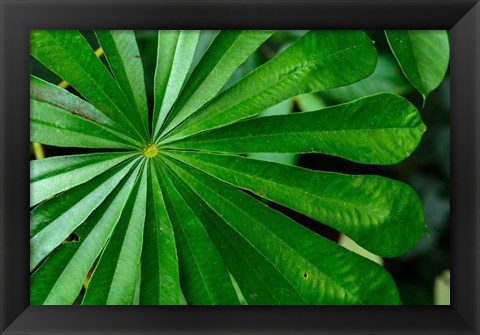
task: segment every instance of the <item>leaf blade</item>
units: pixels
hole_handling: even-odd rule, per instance
[[[166,203],[168,212],[173,224],[176,240],[178,245],[180,272],[180,278],[182,289],[188,304],[201,305],[230,305],[239,304],[238,298],[222,259],[209,237],[201,223],[173,184],[168,173],[164,169],[158,170],[161,175],[162,190],[166,196]]]
[[[61,305],[72,304],[77,297],[83,285],[84,280],[95,261],[105,245],[119,219],[127,198],[133,187],[139,168],[129,175],[127,180],[122,181],[118,186],[107,198],[87,219],[85,223],[75,230],[78,241],[63,244],[52,252],[45,262],[31,277],[30,286],[30,303],[36,305],[40,304],[47,305]]]
[[[284,269],[284,274],[295,288],[306,300],[308,304],[396,304],[400,302],[397,289],[390,275],[379,265],[353,253],[324,238],[309,231],[245,193],[182,163],[166,158],[167,164],[219,215],[234,229],[262,251],[278,268]]]
[[[51,157],[40,160],[34,160],[30,162],[30,208],[49,197],[83,183],[91,179],[118,164],[135,155],[131,153],[100,153],[98,154],[89,154]]]
[[[215,96],[229,79],[237,68],[268,38],[273,34],[273,31],[246,30],[242,31],[228,30],[222,30],[217,35],[193,71],[184,88],[180,94],[171,114],[170,114],[167,122],[168,126],[165,128],[160,136],[168,132],[186,119],[199,108]]]
[[[135,291],[143,241],[143,231],[145,219],[146,187],[146,174],[144,166],[142,166],[142,172],[138,177],[122,212],[121,216],[103,253],[94,271],[90,280],[81,305],[131,305],[134,299]]]
[[[361,98],[365,96],[385,92],[403,96],[409,93],[414,89],[404,77],[401,72],[394,57],[389,57],[385,55],[379,54],[376,68],[372,75],[356,83],[342,87],[336,88],[323,92],[324,95],[341,103],[347,102]]]
[[[188,186],[183,182],[179,176],[172,171],[175,179],[175,185],[204,226],[209,236],[217,247],[229,271],[239,286],[248,304],[270,305],[285,304],[292,304],[299,305],[307,303],[298,294],[295,289],[275,266],[275,265],[252,245],[233,229],[219,216]]]
[[[35,76],[31,75],[30,78],[30,98],[40,102],[44,102],[71,112],[72,114],[80,116],[86,119],[94,120],[98,123],[108,127],[122,131],[123,129],[111,119],[86,101],[62,88],[60,86],[49,83]]]
[[[34,30],[30,36],[31,40],[30,49],[31,55],[71,85],[87,100],[100,111],[119,124],[136,140],[144,141],[149,135],[141,132],[142,127],[138,119],[132,116],[129,103],[117,83],[100,60],[96,56],[84,37],[77,31],[70,31],[50,30],[46,31]]]
[[[316,171],[270,162],[261,161],[235,156],[196,152],[170,152],[165,154],[201,170],[225,182],[248,190],[264,198],[276,202],[330,226],[346,234],[367,250],[384,257],[394,257],[402,254],[415,244],[425,232],[423,213],[420,199],[408,185],[379,176],[345,175],[330,172]]]
[[[130,30],[98,30],[94,32],[104,52],[111,69],[121,89],[127,98],[130,105],[138,114],[143,124],[144,131],[148,134],[148,112],[144,73],[139,51],[134,32]]]
[[[356,31],[312,31],[301,37],[297,42],[274,58],[248,74],[233,86],[218,96],[165,137],[165,139],[176,140],[206,130],[229,124],[239,120],[257,115],[267,108],[293,96],[340,86],[355,82],[371,74],[374,70],[376,62],[376,52],[371,40],[362,32]]]
[[[395,164],[409,156],[417,147],[426,128],[417,109],[404,98],[386,93],[381,93],[344,104],[326,108],[314,112],[294,113],[289,115],[266,117],[243,121],[224,127],[205,132],[173,143],[165,143],[166,148],[206,150],[227,153],[252,153],[256,152],[289,153],[322,153],[336,156],[360,163],[375,164]]]
[[[437,88],[443,79],[447,70],[449,61],[449,43],[447,31],[441,30],[386,30],[385,34],[390,47],[402,70],[409,81],[422,95],[425,102],[430,92]]]
[[[30,270],[33,270],[46,256],[69,236],[99,205],[125,176],[135,163],[136,159],[122,164],[117,167],[98,176],[87,183],[72,189],[50,200],[43,203],[30,212]]]
[[[159,31],[158,36],[157,67],[156,65],[154,84],[154,106],[152,127],[153,131],[153,138],[155,138],[164,124],[168,114],[182,88],[193,60],[195,51],[198,41],[200,32],[197,30],[185,31],[171,30],[173,31]]]
[[[176,305],[180,304],[180,284],[177,251],[173,227],[169,217],[165,206],[164,197],[158,181],[158,176],[151,161],[148,167],[148,178],[147,203],[145,225],[145,236],[143,249],[142,253],[140,295],[140,304],[145,305]]]
[[[288,153],[279,153],[275,152],[271,153],[263,152],[253,152],[255,153],[250,153],[246,156],[248,157],[261,160],[269,161],[273,161],[279,163],[294,165],[298,162],[298,156],[294,154]],[[268,109],[264,112],[259,115],[260,116],[285,115],[289,114],[293,111],[295,102],[293,98],[290,98]]]
[[[31,99],[30,102],[31,131],[30,136],[31,141],[55,146],[64,147],[97,148],[130,149],[135,149],[136,147],[129,138],[126,138],[117,132],[108,128],[104,127],[93,120],[87,119],[85,117],[76,115],[65,109],[47,103],[41,102]]]
[[[94,123],[99,127],[121,139],[121,141],[137,146],[142,145],[135,140],[128,136],[128,132],[122,127],[86,101],[62,88],[47,82],[32,75],[30,77],[30,99],[41,104],[36,105],[49,105],[57,108],[62,111],[70,113],[72,116],[76,116]],[[39,112],[48,113],[48,111],[43,111],[41,107]],[[37,115],[36,119],[46,115]],[[38,114],[34,109],[32,112]]]

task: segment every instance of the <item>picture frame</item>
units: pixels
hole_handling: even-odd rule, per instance
[[[375,1],[352,0],[322,1],[303,0],[299,1],[219,1],[156,1],[110,0],[91,1],[14,1],[2,0],[0,4],[1,42],[0,185],[0,334],[79,333],[91,334],[110,333],[269,333],[364,334],[377,333],[418,334],[423,333],[446,334],[480,334],[480,308],[479,274],[480,256],[479,184],[480,48],[480,3],[471,0]],[[451,41],[451,169],[452,173],[451,198],[452,293],[450,306],[282,306],[264,307],[138,306],[132,307],[110,306],[29,306],[29,243],[28,239],[29,205],[29,107],[27,98],[29,85],[29,31],[33,29],[92,29],[102,29],[236,29],[240,28],[257,29],[273,28],[280,29],[449,29]]]

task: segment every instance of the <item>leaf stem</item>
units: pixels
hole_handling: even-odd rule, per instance
[[[42,144],[41,144],[37,142],[32,142],[33,150],[35,158],[36,160],[45,158],[45,155]]]

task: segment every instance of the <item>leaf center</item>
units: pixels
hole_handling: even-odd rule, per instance
[[[143,153],[147,158],[151,158],[157,155],[158,151],[157,147],[155,143],[150,143],[152,144],[146,145],[143,149]]]

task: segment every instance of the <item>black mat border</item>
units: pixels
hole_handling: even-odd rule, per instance
[[[0,293],[0,333],[5,334],[141,334],[165,333],[172,334],[250,333],[341,334],[479,334],[479,263],[479,191],[480,33],[480,6],[477,1],[381,1],[334,1],[200,1],[131,1],[80,1],[60,0],[46,1],[0,0],[0,77]],[[250,28],[301,29],[451,29],[451,89],[452,245],[452,306],[342,307],[168,307],[164,306],[152,307],[51,307],[29,306],[28,262],[29,136],[28,76],[29,72],[28,35],[29,29],[46,29],[220,29]]]

